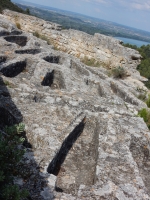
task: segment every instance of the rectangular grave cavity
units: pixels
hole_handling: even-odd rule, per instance
[[[49,165],[47,169],[48,173],[56,175],[57,177],[55,188],[58,192],[63,192],[71,194],[76,195],[80,185],[82,184],[87,185],[89,186],[94,184],[96,179],[96,167],[98,155],[98,132],[99,128],[97,127],[97,123],[95,123],[94,118],[95,117],[91,117],[91,118],[86,120],[86,118],[83,119],[73,130],[64,141],[60,149]]]
[[[51,72],[47,72],[42,82],[41,83],[42,86],[48,86],[52,88],[53,89],[61,89],[65,88],[65,83],[64,78],[61,71],[57,70],[52,70]]]
[[[26,61],[17,61],[19,62],[12,63],[8,65],[7,66],[2,68],[0,71],[4,76],[9,77],[14,77],[21,73],[26,67]]]
[[[15,35],[11,35],[13,36],[8,36],[4,37],[5,40],[9,42],[18,44],[18,45],[23,47],[24,46],[25,46],[27,42],[27,38],[28,37],[24,36],[19,35],[21,36]]]
[[[59,58],[60,60],[59,56],[55,56],[52,55],[48,56],[47,56],[43,58],[44,60],[50,63],[54,63],[58,64],[59,62]]]
[[[34,55],[39,53],[42,51],[39,49],[24,49],[22,50],[16,50],[15,53],[20,54],[33,54]]]

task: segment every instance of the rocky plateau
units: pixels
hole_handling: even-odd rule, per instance
[[[88,200],[150,200],[150,161],[148,156],[145,160],[144,145],[149,147],[150,133],[143,119],[137,116],[139,109],[147,107],[145,103],[138,99],[138,96],[147,89],[141,81],[145,80],[136,69],[141,57],[137,51],[122,46],[119,41],[110,37],[98,34],[92,36],[82,32],[73,30],[61,30],[60,26],[35,17],[21,14],[7,10],[0,16],[0,115],[1,119],[0,126],[10,125],[21,122],[25,123],[27,143],[25,144],[26,150],[24,158],[27,176],[25,181],[20,177],[16,177],[16,182],[20,187],[29,189],[31,200],[79,200],[83,199]],[[116,79],[108,75],[108,70],[103,67],[93,67],[87,66],[79,60],[85,56],[92,58],[106,64],[110,63],[110,68],[120,65],[128,72],[128,76],[122,79]],[[52,45],[48,45],[46,41],[33,36],[34,30],[47,36],[50,40]],[[16,23],[20,23],[22,30],[16,29]]]

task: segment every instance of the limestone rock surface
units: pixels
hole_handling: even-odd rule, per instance
[[[144,146],[149,146],[150,137],[150,133],[142,118],[138,117],[137,114],[140,109],[146,107],[146,104],[137,98],[139,94],[138,86],[144,87],[140,81],[142,79],[136,70],[140,57],[138,53],[133,50],[123,47],[114,39],[108,37],[95,34],[91,41],[96,41],[98,47],[102,44],[108,49],[107,56],[112,49],[114,55],[121,56],[124,60],[128,60],[131,64],[127,66],[131,72],[131,76],[123,79],[115,79],[107,75],[107,70],[101,67],[89,67],[80,62],[80,60],[72,55],[55,50],[43,40],[34,37],[32,33],[28,33],[23,30],[18,30],[15,25],[7,19],[13,16],[14,12],[6,10],[3,15],[0,15],[0,70],[1,74],[0,85],[0,114],[1,120],[0,127],[23,121],[26,126],[26,136],[27,140],[24,160],[29,171],[25,180],[18,180],[21,186],[28,189],[30,193],[30,198],[34,200],[49,200],[53,199],[68,200],[79,200],[83,199],[90,200],[150,200],[150,161],[148,156],[145,160]],[[22,14],[17,14],[19,20],[23,21],[21,25],[23,29],[31,29],[35,27],[35,23],[46,31],[47,29],[62,34],[61,38],[65,38],[64,32],[60,31],[60,26],[55,24],[49,23],[31,16],[26,16],[21,19]],[[67,34],[72,34],[74,38],[74,46],[79,38],[77,31],[69,30]],[[99,55],[106,53],[103,48],[99,48]],[[27,18],[33,19],[29,21],[32,27],[28,23]],[[119,55],[120,48],[123,53]],[[135,66],[130,69],[131,65]]]
[[[86,58],[90,59],[94,59],[99,62],[103,65],[109,68],[120,66],[124,67],[134,77],[141,80],[145,78],[140,77],[139,72],[137,72],[136,67],[140,62],[141,56],[138,51],[129,48],[125,48],[121,45],[121,41],[117,40],[117,39],[100,34],[97,33],[93,36],[88,34],[81,31],[73,30],[72,29],[66,30],[62,30],[60,25],[43,20],[36,17],[23,14],[7,10],[4,10],[4,17],[10,20],[14,23],[19,23],[22,30],[32,33],[38,33],[45,36],[50,39],[51,43],[59,50],[63,51],[82,59]]]

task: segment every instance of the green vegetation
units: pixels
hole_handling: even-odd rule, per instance
[[[138,116],[142,118],[143,118],[143,119],[147,125],[147,126],[150,130],[150,111],[149,111],[145,108],[141,109],[138,113]]]
[[[20,173],[18,169],[18,164],[22,158],[25,152],[23,149],[19,148],[18,149],[18,145],[22,144],[25,138],[21,137],[21,133],[25,132],[24,131],[25,125],[22,123],[10,127],[6,126],[5,129],[0,131],[0,199],[3,200],[19,200],[28,196],[28,192],[25,190],[20,190],[18,186],[14,184],[14,176],[20,177]]]
[[[124,68],[119,66],[120,67],[117,67],[111,70],[111,74],[112,74],[114,78],[122,78],[126,77],[126,72]]]
[[[136,45],[124,44],[124,46],[135,49],[135,50],[139,51],[140,55],[141,53],[142,59],[141,63],[142,64],[138,65],[137,69],[140,73],[142,77],[143,76],[147,78],[149,80],[143,83],[147,86],[146,87],[150,89],[150,45],[146,45],[146,46],[144,45],[139,48]]]
[[[44,35],[39,34],[36,30],[33,34],[35,36],[38,38],[39,38],[46,41],[49,46],[50,44],[50,40]]]
[[[0,0],[0,11],[1,13],[3,9],[8,9],[18,12],[24,13],[23,9],[20,8],[14,4],[9,0]]]
[[[147,100],[146,98],[146,103],[149,108],[150,108],[150,95],[149,93]]]
[[[30,11],[28,7],[26,10],[26,12],[29,16],[30,15]]]
[[[10,82],[8,81],[4,81],[4,83],[7,87],[12,88],[15,86]]]
[[[97,61],[93,58],[89,59],[88,57],[84,57],[84,59],[81,59],[81,63],[82,62],[87,65],[89,66],[98,67],[99,67],[101,63],[98,61]]]

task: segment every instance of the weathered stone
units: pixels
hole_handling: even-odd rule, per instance
[[[140,55],[135,51],[120,45],[120,42],[115,39],[99,34],[92,36],[78,31],[70,30],[59,31],[59,25],[36,18],[32,16],[28,16],[5,10],[4,15],[0,15],[0,25],[10,36],[1,35],[0,40],[0,69],[1,73],[0,82],[0,116],[1,120],[0,129],[5,125],[10,125],[23,121],[26,125],[26,143],[24,144],[27,149],[24,158],[28,170],[25,181],[17,180],[20,187],[27,188],[30,193],[30,198],[38,200],[62,199],[76,200],[86,199],[137,200],[150,199],[150,191],[149,178],[150,160],[149,156],[145,156],[145,147],[149,152],[150,133],[142,118],[137,117],[138,111],[145,106],[146,109],[146,104],[137,98],[139,92],[147,90],[139,80],[144,80],[136,70],[136,66],[140,61]],[[123,62],[124,67],[129,70],[130,76],[123,79],[116,79],[107,76],[107,69],[100,67],[90,67],[85,65],[72,55],[81,55],[102,60],[106,60],[112,59],[114,63],[119,63]],[[46,29],[50,38],[62,48],[66,49],[71,55],[56,51],[44,41],[34,36],[30,33],[21,33],[21,31],[19,36],[13,33],[18,29],[7,19],[15,20],[15,15],[17,15],[17,19],[20,24],[27,23],[21,28],[26,31],[37,29],[40,34],[42,28]],[[17,41],[23,38],[23,44]]]
[[[131,72],[131,67],[128,63],[132,63],[132,68],[136,70],[137,63],[138,65],[142,56],[135,50],[128,48],[122,46],[120,41],[114,38],[102,35],[97,33],[93,36],[92,36],[80,31],[70,29],[68,30],[61,30],[61,26],[57,24],[46,22],[44,20],[31,16],[18,13],[11,11],[5,10],[4,12],[4,16],[15,23],[17,14],[17,19],[21,25],[25,20],[27,25],[20,27],[24,30],[30,32],[38,31],[40,34],[41,32],[48,38],[49,38],[52,44],[61,50],[69,53],[70,54],[83,59],[84,57],[93,58],[103,63],[112,67],[123,66]],[[131,73],[133,77],[139,78],[139,74],[135,71]],[[119,61],[123,58],[123,62]],[[40,25],[43,24],[43,26]]]

